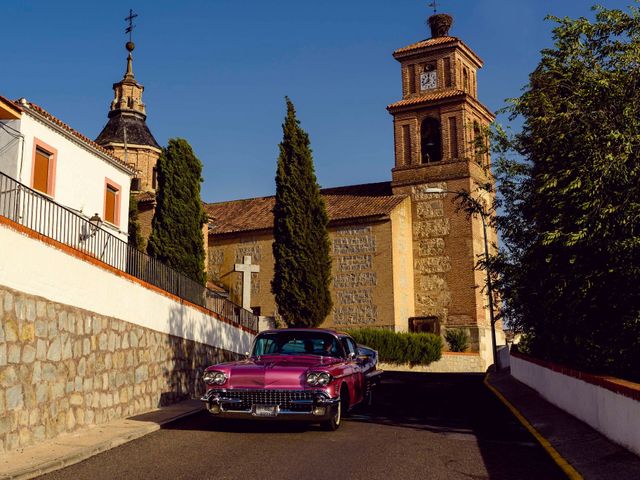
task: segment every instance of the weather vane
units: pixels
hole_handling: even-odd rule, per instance
[[[129,16],[125,18],[125,21],[129,23],[127,27],[124,32],[129,34],[129,41],[132,42],[132,33],[135,26],[133,23],[134,18],[135,18],[139,15],[135,13],[134,13],[132,9],[130,9]]]
[[[428,4],[428,6],[433,8],[434,14],[437,12],[437,0],[434,0]]]

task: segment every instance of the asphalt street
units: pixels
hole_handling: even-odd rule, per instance
[[[205,411],[164,426],[162,430],[41,478],[49,480],[60,479],[268,479],[523,479],[548,480],[566,478],[536,441],[482,383],[483,375],[398,373],[386,373],[372,407],[356,409],[336,432],[326,432],[314,425],[253,422],[217,422]]]

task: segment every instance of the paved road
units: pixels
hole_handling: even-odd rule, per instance
[[[335,432],[325,432],[311,425],[240,422],[220,425],[212,421],[208,413],[203,412],[165,426],[162,430],[78,464],[42,477],[48,479],[207,479],[368,479],[560,479],[565,477],[532,437],[482,383],[481,375],[388,373],[378,390],[374,408],[359,409]]]

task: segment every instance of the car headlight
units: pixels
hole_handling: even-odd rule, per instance
[[[331,375],[325,372],[311,372],[307,374],[306,380],[309,385],[316,386],[326,386],[331,380]]]
[[[225,383],[227,379],[227,377],[225,373],[218,371],[206,371],[203,376],[203,381],[208,385],[221,385]]]

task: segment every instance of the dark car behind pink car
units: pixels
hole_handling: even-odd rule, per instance
[[[208,389],[202,399],[211,413],[220,418],[240,418],[290,420],[299,420],[319,423],[329,430],[336,430],[340,425],[343,414],[353,407],[365,401],[370,401],[373,387],[378,380],[381,371],[377,370],[377,351],[356,344],[349,335],[325,329],[285,329],[265,331],[259,334],[254,341],[251,354],[244,360],[209,366],[202,377]]]

